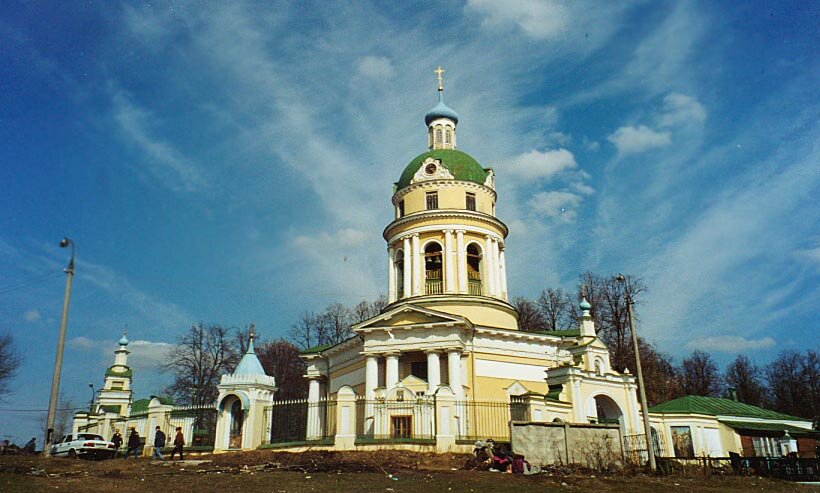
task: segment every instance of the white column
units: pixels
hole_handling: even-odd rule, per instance
[[[413,282],[412,280],[413,288],[413,296],[417,296],[422,294],[423,268],[420,255],[419,236],[417,233],[412,236],[412,244]]]
[[[493,253],[493,281],[495,289],[495,295],[501,298],[500,268],[498,238],[492,238]]]
[[[506,272],[505,255],[505,251],[503,248],[500,252],[499,257],[500,267],[499,265],[501,291],[501,295],[504,300],[508,299],[507,291]]]
[[[455,395],[457,401],[463,400],[463,386],[461,380],[462,375],[461,364],[461,350],[452,349],[448,351],[448,368],[449,384]]]
[[[378,385],[378,363],[377,356],[373,355],[368,355],[366,359],[366,369],[365,394],[366,400],[371,400],[375,399],[375,390]]]
[[[438,352],[432,351],[427,351],[428,374],[428,386],[427,395],[433,395],[439,386],[440,384],[440,361]]]
[[[389,246],[387,250],[388,256],[388,302],[391,303],[396,301],[396,277],[394,255],[394,250],[392,246]]]
[[[482,277],[485,281],[486,292],[485,295],[491,296],[495,296],[495,288],[494,279],[495,281],[494,269],[492,239],[490,235],[485,236],[483,259],[483,268]]]
[[[464,239],[464,230],[457,230],[456,233],[457,263],[456,267],[458,279],[458,293],[467,293],[467,272],[466,253]]]
[[[411,295],[412,285],[412,272],[411,249],[410,237],[403,237],[403,244],[403,297],[408,297]]]
[[[386,371],[385,386],[388,390],[396,386],[399,381],[399,353],[388,353],[386,356]]]
[[[445,293],[453,293],[455,289],[454,282],[454,271],[452,245],[452,230],[445,230],[444,235],[445,243],[444,247],[445,277]]]
[[[308,409],[307,430],[307,439],[313,439],[320,438],[321,430],[321,426],[319,410],[320,388],[320,382],[318,378],[314,377],[309,379]]]

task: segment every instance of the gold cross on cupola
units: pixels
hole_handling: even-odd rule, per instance
[[[443,79],[442,75],[445,71],[443,70],[441,66],[438,66],[436,70],[433,72],[437,74],[438,86],[438,91],[443,91]]]

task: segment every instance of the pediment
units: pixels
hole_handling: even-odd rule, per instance
[[[469,320],[463,317],[421,307],[409,303],[400,305],[388,311],[353,326],[352,329],[357,332],[366,332],[372,330],[398,328],[406,328],[433,325],[460,325],[471,326]]]
[[[520,381],[517,380],[505,389],[509,396],[520,396],[531,391],[525,387]]]

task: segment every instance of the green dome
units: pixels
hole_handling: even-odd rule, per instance
[[[397,184],[397,190],[409,186],[411,181],[423,162],[430,157],[441,161],[441,163],[454,177],[457,180],[474,182],[482,185],[485,183],[488,173],[476,160],[469,155],[458,150],[450,149],[436,149],[421,154],[412,160],[404,170]]]

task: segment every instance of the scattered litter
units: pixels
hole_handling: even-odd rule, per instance
[[[569,485],[565,482],[562,482],[561,485],[562,487],[566,487]]]
[[[313,477],[311,476],[305,476],[305,479],[310,479]]]

